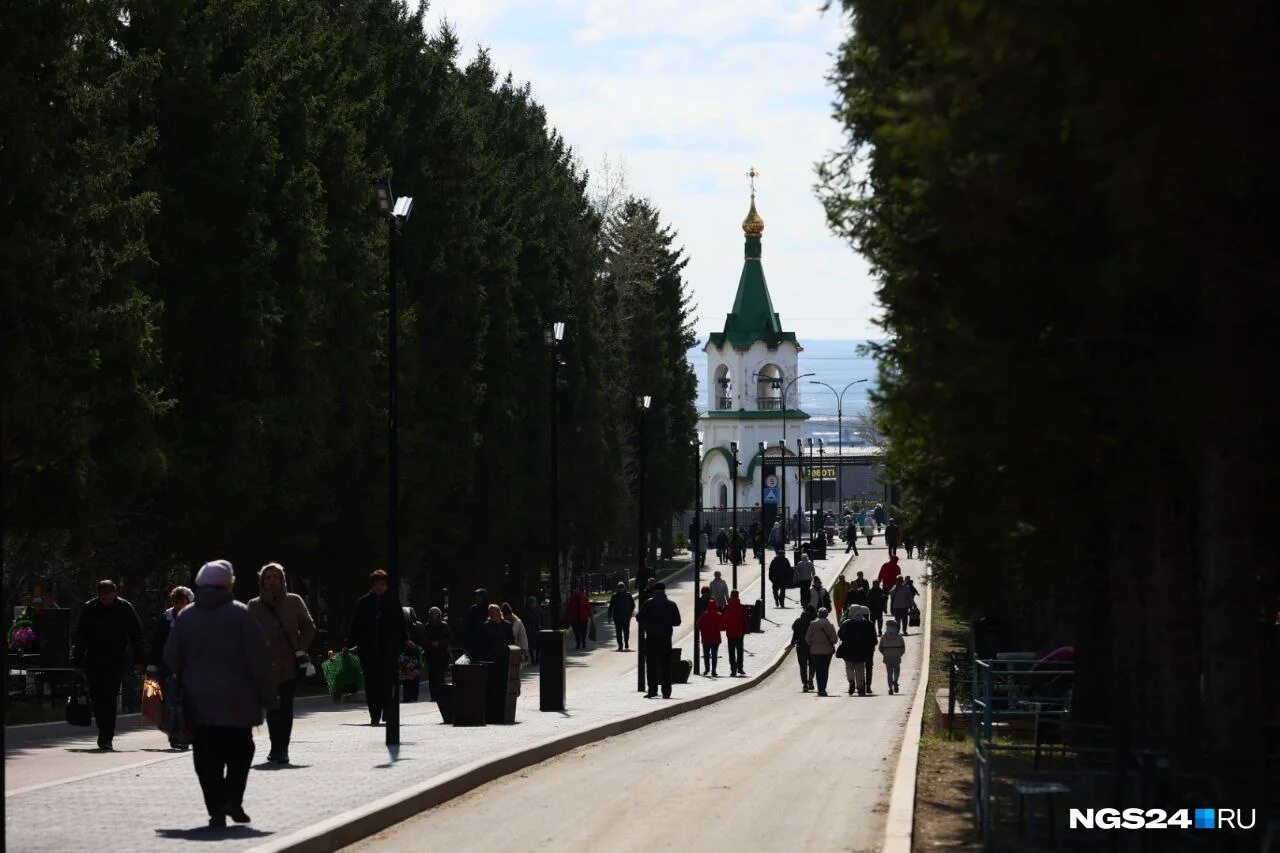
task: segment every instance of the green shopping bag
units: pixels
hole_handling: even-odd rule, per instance
[[[364,684],[363,669],[358,655],[352,650],[343,650],[335,654],[333,658],[322,662],[322,669],[330,693],[336,697],[346,693],[353,693],[362,689]]]

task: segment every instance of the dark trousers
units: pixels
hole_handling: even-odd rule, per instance
[[[431,701],[436,701],[440,692],[439,686],[444,684],[448,665],[447,659],[440,659],[436,660],[428,659],[427,664],[428,684]],[[531,656],[536,663],[537,637],[535,634]]]
[[[113,740],[116,724],[118,698],[123,678],[123,671],[115,668],[88,669],[86,673],[93,713],[97,727],[99,745],[108,745]]]
[[[772,590],[776,607],[781,607],[785,606],[785,596],[786,586],[776,583],[772,583]]]
[[[803,686],[809,687],[812,683],[811,657],[807,648],[796,645],[795,651]]]
[[[908,622],[909,608],[892,608],[893,617],[897,623],[902,634],[905,636]]]
[[[869,691],[872,689],[872,675],[873,669],[874,653],[871,658],[865,662],[865,689]]]
[[[630,619],[614,619],[616,641],[619,649],[629,648],[630,624]]]
[[[728,655],[731,672],[743,673],[744,646],[744,638],[740,637],[735,638],[727,637],[728,651]]]
[[[194,763],[208,813],[212,817],[224,817],[229,809],[240,809],[255,748],[250,728],[207,726],[200,726],[195,729],[192,742]]]
[[[719,643],[713,644],[703,644],[703,665],[704,673],[715,675],[718,667],[718,659]]]
[[[586,648],[587,631],[587,621],[574,621],[571,623],[574,636],[576,649],[582,649]]]
[[[365,697],[371,720],[375,724],[381,721],[385,705],[389,696],[390,683],[385,662],[372,656],[361,655],[361,661],[364,673],[365,685]]]
[[[401,683],[401,691],[402,701],[407,702],[415,702],[419,701],[420,695],[420,683],[418,679],[404,679]]]
[[[812,580],[804,580],[802,581],[797,581],[797,597],[802,608],[808,601]]]
[[[830,666],[833,654],[810,654],[811,662],[816,678],[819,693],[825,693],[827,686]]]
[[[271,746],[270,754],[280,756],[287,756],[294,717],[294,700],[297,684],[296,679],[278,685],[279,707],[266,713],[266,719]]]
[[[645,636],[645,647],[646,669],[648,681],[648,694],[655,695],[660,687],[664,697],[670,697],[672,689],[672,670],[671,659],[672,643],[671,638],[656,638],[652,636]]]
[[[875,626],[878,638],[881,634],[883,629],[883,620],[884,614],[882,610],[873,610],[870,616],[870,620]]]

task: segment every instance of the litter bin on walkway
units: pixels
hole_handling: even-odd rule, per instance
[[[762,630],[762,622],[764,610],[764,606],[763,601],[757,600],[753,605],[745,605],[745,609],[747,614],[748,626],[747,630],[751,633],[760,633]]]
[[[673,647],[671,653],[672,683],[687,684],[692,670],[692,662],[684,660],[682,655],[683,649],[679,647]]]
[[[508,646],[508,659],[504,662],[495,662],[490,664],[486,679],[485,708],[485,722],[489,724],[513,724],[515,720],[516,704],[520,689],[519,675],[522,652],[519,646]]]
[[[453,726],[480,726],[486,723],[486,684],[488,676],[489,664],[485,662],[474,662],[467,664],[454,664],[452,668],[453,675],[452,694]]]
[[[453,720],[453,684],[441,682],[436,685],[432,692],[432,699],[436,704],[444,724],[451,724]]]

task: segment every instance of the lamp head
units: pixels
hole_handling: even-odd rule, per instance
[[[565,322],[554,322],[553,327],[554,339],[557,343],[563,341],[565,330]]]
[[[396,199],[392,213],[396,220],[402,222],[407,221],[410,216],[413,205],[413,198],[407,196]]]
[[[385,215],[392,214],[394,206],[394,197],[391,190],[388,177],[378,177],[373,179],[371,183],[375,201],[380,212]]]

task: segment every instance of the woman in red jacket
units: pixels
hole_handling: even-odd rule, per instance
[[[740,600],[738,591],[733,589],[723,614],[722,621],[728,645],[728,656],[732,675],[744,676],[743,662],[744,652],[744,638],[748,625],[748,620],[746,611]]]
[[[724,629],[723,624],[723,617],[718,608],[717,602],[714,597],[708,600],[706,609],[697,621],[697,627],[703,647],[704,665],[703,669],[704,674],[709,673],[711,677],[719,677],[716,671],[721,633]]]
[[[591,604],[586,592],[581,587],[575,586],[567,603],[565,615],[573,630],[575,641],[575,649],[585,649],[586,645],[588,625],[592,617]]]

